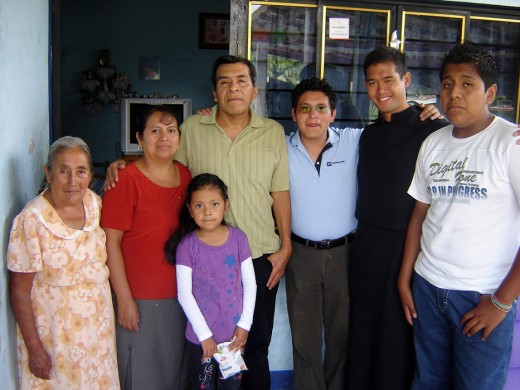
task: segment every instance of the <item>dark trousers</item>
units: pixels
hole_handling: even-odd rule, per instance
[[[277,290],[279,285],[270,290],[266,286],[268,280],[272,270],[272,263],[266,258],[270,255],[264,255],[253,260],[257,289],[256,301],[252,325],[245,348],[244,359],[248,370],[244,372],[242,384],[244,389],[249,390],[270,390],[270,377],[268,357],[268,350],[272,334]]]
[[[293,241],[293,251],[286,270],[286,284],[288,312],[292,336],[294,372],[294,389],[303,390],[344,390],[346,386],[345,380],[346,372],[348,332],[349,325],[348,266],[349,244],[329,249],[318,250]],[[325,349],[322,359],[322,347],[324,341]]]
[[[210,390],[237,390],[241,389],[242,372],[239,373],[224,379],[221,374],[218,362],[214,358],[208,359],[202,359],[203,351],[202,346],[187,341],[187,346],[189,358],[190,372],[190,389],[197,390],[201,389]]]

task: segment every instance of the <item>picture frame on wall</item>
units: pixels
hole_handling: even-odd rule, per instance
[[[199,49],[229,49],[229,39],[230,21],[229,14],[201,13],[199,15]]]
[[[146,80],[160,80],[160,57],[141,57],[141,79]]]

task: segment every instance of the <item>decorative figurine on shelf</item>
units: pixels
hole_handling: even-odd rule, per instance
[[[126,73],[117,73],[115,65],[111,64],[111,56],[109,50],[102,50],[99,54],[98,63],[95,70],[90,69],[83,72],[81,83],[81,87],[83,96],[83,104],[86,112],[93,116],[97,115],[103,108],[104,105],[109,104],[113,112],[119,112],[121,98],[130,96],[132,87],[129,81]]]

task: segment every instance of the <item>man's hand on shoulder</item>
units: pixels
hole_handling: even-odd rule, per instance
[[[104,192],[105,191],[109,190],[115,187],[118,180],[118,170],[123,169],[126,167],[126,163],[124,160],[120,159],[111,163],[107,169],[106,176],[103,188]]]
[[[520,126],[519,129],[513,133],[514,138],[515,137],[520,137]],[[517,144],[520,145],[520,138],[518,138],[516,141]]]
[[[210,108],[204,108],[197,110],[196,114],[203,116],[211,116],[212,109]]]
[[[420,115],[421,122],[422,121],[424,121],[428,119],[432,120],[439,119],[444,119],[444,117],[439,111],[436,106],[432,104],[428,104],[420,103],[418,106],[423,109]]]

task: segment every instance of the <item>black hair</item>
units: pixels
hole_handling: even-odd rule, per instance
[[[197,226],[190,213],[188,206],[191,202],[193,193],[205,187],[211,187],[219,190],[223,199],[227,200],[229,199],[227,186],[218,176],[208,173],[204,173],[198,175],[193,178],[187,187],[186,192],[186,201],[180,211],[178,228],[172,233],[164,245],[164,249],[167,261],[171,264],[175,264],[176,260],[176,251],[179,244],[187,235],[196,230]],[[224,219],[221,224],[226,225],[226,223]]]
[[[392,62],[395,66],[396,71],[402,79],[407,71],[407,58],[405,54],[396,49],[386,46],[381,46],[376,48],[369,53],[367,55],[364,62],[363,67],[364,74],[366,79],[367,70],[370,66],[375,65],[386,62]]]
[[[146,104],[142,112],[142,115],[138,116],[136,120],[137,126],[137,131],[142,138],[148,120],[154,113],[159,112],[163,114],[160,120],[160,122],[167,125],[173,122],[174,119],[177,123],[177,126],[180,127],[179,122],[175,114],[169,105],[150,105]],[[180,128],[178,129],[180,137]]]
[[[256,70],[254,65],[249,60],[242,57],[231,55],[225,55],[217,58],[214,62],[212,72],[211,80],[214,92],[216,90],[217,84],[217,71],[220,66],[226,64],[230,64],[241,63],[248,66],[249,70],[249,75],[252,81],[253,86],[257,85],[256,84]]]
[[[292,107],[294,110],[297,107],[299,100],[304,93],[308,91],[316,91],[324,93],[328,97],[330,105],[332,110],[336,109],[336,105],[337,99],[336,94],[328,83],[324,79],[320,79],[316,77],[313,77],[303,80],[295,87],[291,93],[291,97]]]
[[[486,90],[492,85],[496,83],[497,73],[497,66],[494,57],[485,49],[471,42],[468,42],[456,44],[446,55],[441,65],[439,76],[442,83],[442,81],[446,67],[451,64],[469,64],[473,65],[476,71],[484,82],[485,88]]]

